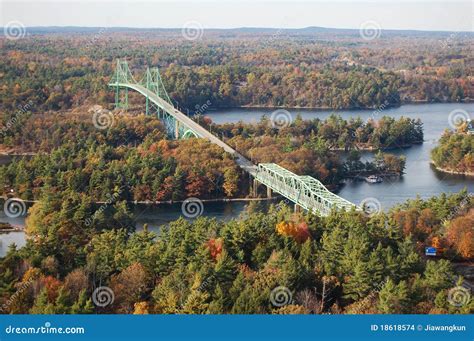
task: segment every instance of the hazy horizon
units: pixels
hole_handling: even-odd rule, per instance
[[[182,27],[140,27],[118,26],[105,27],[97,26],[74,26],[68,25],[64,26],[48,25],[44,25],[40,26],[25,26],[26,29],[95,29],[106,28],[109,30],[119,29],[124,30],[128,29],[133,30],[182,30]],[[318,26],[296,27],[289,27],[285,28],[281,27],[260,27],[245,26],[241,27],[233,27],[229,28],[221,27],[206,27],[206,30],[245,30],[249,29],[262,30],[304,30],[308,29],[341,30],[350,30],[359,31],[359,28],[326,27]],[[470,33],[474,34],[474,31],[461,31],[439,30],[408,29],[381,29],[384,31],[398,31],[431,32],[435,33],[437,32],[448,33],[453,32]],[[7,26],[0,26],[1,29]]]
[[[105,0],[95,1],[90,0],[61,2],[54,0],[43,1],[19,0],[0,0],[0,26],[5,27],[11,22],[18,22],[27,27],[97,27],[143,29],[179,29],[191,22],[205,29],[227,29],[250,28],[299,29],[311,27],[317,27],[333,29],[358,29],[367,22],[374,23],[383,30],[448,31],[473,32],[473,5],[471,1],[392,1],[388,0],[372,1],[297,1],[293,2],[260,0],[256,1],[198,1],[194,0],[182,1],[114,1]]]

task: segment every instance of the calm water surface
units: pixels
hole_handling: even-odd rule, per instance
[[[338,111],[336,113],[346,119],[353,117],[361,117],[364,121],[372,117],[379,118],[383,116],[419,118],[423,121],[425,143],[404,149],[389,151],[398,155],[405,155],[407,159],[405,174],[402,178],[375,184],[371,184],[364,182],[349,182],[342,188],[338,194],[348,200],[357,204],[366,198],[371,197],[376,198],[381,204],[384,210],[398,203],[414,198],[418,195],[422,198],[430,197],[444,192],[453,193],[465,188],[470,192],[474,192],[474,178],[457,175],[449,175],[434,170],[430,165],[430,152],[445,129],[450,129],[448,119],[449,113],[457,109],[462,109],[470,113],[474,120],[474,104],[431,104],[405,105],[398,108],[386,109],[379,113],[372,110],[352,111]],[[270,116],[272,110],[251,110],[234,109],[226,111],[208,114],[215,123],[236,122],[241,120],[245,122],[258,122],[263,115]],[[294,119],[298,113],[305,119],[326,118],[334,111],[294,110],[289,110]],[[362,161],[370,160],[374,154],[365,151],[362,155]]]
[[[433,104],[405,105],[399,108],[385,109],[380,114],[372,110],[352,111],[337,111],[343,118],[360,117],[365,120],[371,117],[377,119],[385,115],[397,118],[404,116],[412,118],[420,118],[424,125],[424,134],[425,140],[423,144],[404,149],[389,152],[399,155],[405,155],[407,159],[405,174],[403,177],[377,184],[370,184],[363,182],[347,182],[338,194],[350,201],[357,204],[367,198],[376,198],[385,210],[396,204],[417,197],[426,198],[443,193],[453,193],[465,188],[470,192],[474,192],[474,178],[456,175],[449,175],[438,172],[430,166],[430,152],[444,130],[450,128],[448,118],[450,112],[457,109],[467,110],[474,119],[474,104],[459,104]],[[142,229],[144,224],[148,224],[150,230],[158,231],[160,226],[181,217],[181,203],[172,205],[152,206],[137,205],[134,209],[137,229]],[[216,123],[237,122],[241,120],[245,122],[258,122],[263,115],[270,116],[272,110],[238,109],[218,111],[206,114]],[[229,202],[225,203],[204,203],[204,216],[214,217],[220,220],[228,220],[238,217],[246,206],[244,202]],[[4,256],[10,243],[16,243],[19,247],[25,244],[24,233],[16,232],[5,234],[0,234],[0,256]],[[289,110],[294,118],[298,113],[305,119],[319,118],[325,119],[334,111],[298,110]],[[0,217],[0,222],[9,222],[17,226],[24,226],[24,218],[12,219],[4,216],[2,211]],[[365,151],[362,155],[362,161],[371,159],[373,154]],[[0,158],[0,165],[9,162]]]

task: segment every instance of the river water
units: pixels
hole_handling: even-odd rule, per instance
[[[407,159],[405,175],[398,179],[389,180],[376,184],[370,184],[363,182],[347,182],[337,194],[354,203],[359,204],[365,199],[374,197],[385,211],[394,205],[417,197],[426,198],[443,193],[454,193],[464,188],[470,192],[474,192],[474,178],[457,175],[444,174],[433,169],[430,165],[430,152],[445,129],[450,129],[449,120],[449,115],[452,111],[462,109],[469,113],[474,120],[474,104],[465,104],[453,103],[451,104],[428,104],[406,105],[381,111],[366,110],[356,111],[337,111],[336,113],[346,119],[353,117],[360,117],[364,120],[373,117],[377,119],[385,115],[397,118],[404,116],[412,118],[420,118],[424,125],[424,134],[425,140],[423,144],[390,152],[399,155],[405,155]],[[160,226],[176,219],[181,215],[181,203],[172,205],[150,206],[137,205],[134,209],[137,230],[143,228],[143,224],[148,224],[150,230],[158,231]],[[258,122],[263,115],[271,116],[272,110],[256,109],[230,109],[206,113],[215,123],[236,122],[241,120],[245,122]],[[204,203],[203,215],[222,220],[228,220],[239,216],[245,207],[245,202],[230,202],[218,203]],[[5,254],[9,244],[14,243],[22,247],[25,243],[25,236],[20,231],[6,234],[0,234],[0,257]],[[288,110],[294,119],[298,113],[305,119],[326,118],[334,111],[324,110],[303,110]],[[18,226],[24,226],[24,219],[18,218],[13,220],[0,213],[0,222],[9,222]],[[370,160],[374,154],[370,152],[363,152],[361,161]],[[5,163],[0,160],[0,164]]]
[[[449,114],[455,110],[465,110],[474,120],[474,104],[448,103],[450,104],[428,104],[406,105],[396,108],[385,109],[380,112],[372,110],[350,111],[340,111],[336,113],[346,119],[353,117],[361,117],[364,121],[372,117],[377,119],[383,116],[419,118],[423,121],[425,143],[407,148],[388,151],[394,154],[407,156],[405,175],[399,179],[387,180],[381,183],[373,184],[358,181],[346,183],[338,194],[349,201],[358,204],[366,198],[375,198],[380,202],[383,209],[387,209],[398,203],[414,198],[418,195],[422,198],[427,198],[444,192],[448,193],[457,192],[465,187],[470,192],[474,192],[474,178],[460,175],[451,175],[436,171],[430,164],[430,152],[435,146],[439,138],[445,129],[451,129],[449,122]],[[273,110],[234,109],[223,112],[216,112],[208,115],[215,123],[236,122],[241,120],[245,122],[257,122],[264,115],[270,116]],[[289,110],[293,119],[299,114],[305,119],[326,118],[334,111],[296,110]],[[370,152],[363,152],[362,161],[370,160],[374,154]]]

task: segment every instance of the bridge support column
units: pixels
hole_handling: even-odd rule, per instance
[[[253,183],[251,185],[251,196],[255,198],[256,196],[257,198],[258,192],[258,186],[259,184],[257,180],[255,179],[253,179]]]
[[[271,198],[272,196],[272,189],[269,187],[267,187],[267,198]]]
[[[149,114],[149,99],[147,95],[146,97],[146,116],[150,115]]]
[[[299,205],[295,204],[294,205],[294,212],[297,213],[301,212],[301,207]]]
[[[119,86],[116,87],[115,98],[115,107],[116,109],[121,108],[128,109],[128,89],[126,88],[122,90],[123,92],[121,93],[121,90]],[[123,96],[121,95],[122,93],[123,95]]]

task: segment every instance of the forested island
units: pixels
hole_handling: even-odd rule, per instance
[[[218,147],[204,140],[195,139],[176,141],[167,140],[164,127],[158,118],[143,115],[117,114],[114,125],[105,131],[94,127],[90,113],[70,113],[26,114],[0,138],[0,149],[19,154],[35,154],[31,156],[16,157],[9,165],[0,167],[0,187],[4,196],[14,189],[16,195],[25,200],[38,200],[44,188],[56,191],[72,191],[87,194],[93,202],[107,201],[107,196],[120,190],[120,200],[148,202],[175,201],[195,196],[202,199],[248,197],[248,180],[231,156]],[[387,117],[365,123],[360,120],[345,121],[341,117],[334,115],[326,120],[305,121],[297,117],[294,123],[283,129],[274,128],[265,116],[257,125],[229,124],[214,127],[214,133],[223,137],[227,143],[256,163],[265,162],[275,162],[298,174],[315,176],[328,186],[335,187],[343,180],[357,174],[402,175],[405,165],[405,159],[385,152],[379,152],[373,162],[361,162],[359,150],[367,149],[380,150],[414,144],[424,140],[421,121],[404,118],[397,120]],[[351,153],[346,160],[340,152],[345,150]],[[203,126],[209,126],[209,120],[203,119]]]
[[[449,173],[462,174],[474,176],[474,134],[469,134],[465,125],[456,132],[446,131],[439,140],[439,145],[434,148],[431,154],[434,165],[438,170]]]

